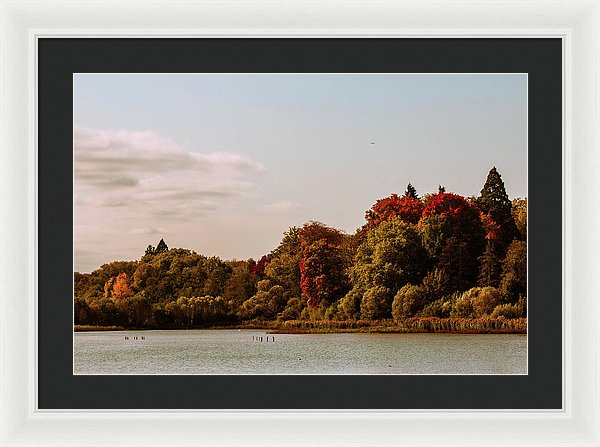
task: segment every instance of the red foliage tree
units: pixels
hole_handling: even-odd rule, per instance
[[[451,193],[439,193],[432,196],[425,206],[419,226],[428,249],[438,262],[437,267],[451,276],[454,289],[463,290],[474,285],[477,279],[478,269],[478,259],[483,253],[486,235],[480,211],[472,202],[459,195]],[[490,222],[489,228],[492,232],[493,227]]]
[[[427,203],[423,210],[422,217],[427,218],[434,215],[446,217],[455,220],[459,220],[464,211],[472,207],[471,206],[464,197],[453,193],[437,193]]]
[[[348,289],[344,263],[341,257],[341,252],[339,248],[327,243],[324,239],[320,239],[309,246],[305,249],[303,258],[300,260],[299,265],[301,275],[300,282],[300,287],[307,302],[307,304],[313,307],[317,307],[321,304],[327,305],[340,298],[346,293]]]
[[[258,275],[262,277],[264,274],[265,268],[269,262],[269,261],[266,255],[263,255],[258,262],[257,262],[253,265],[250,266],[250,272]]]
[[[350,239],[346,234],[334,228],[325,225],[319,222],[309,222],[298,231],[298,248],[301,258],[299,262],[300,274],[300,287],[308,304],[313,307],[317,307],[321,304],[329,304],[342,297],[348,288],[345,270],[350,261],[349,251]]]
[[[368,228],[373,228],[381,223],[392,219],[398,217],[406,223],[415,224],[419,221],[423,211],[423,203],[419,200],[410,196],[399,196],[395,193],[390,196],[379,200],[365,214]]]
[[[425,220],[433,216],[441,217],[449,223],[453,229],[453,234],[460,237],[478,235],[483,232],[483,223],[480,211],[476,205],[462,196],[452,193],[437,193],[427,203],[424,208],[421,219]]]
[[[298,249],[302,252],[313,243],[323,239],[330,245],[338,247],[343,245],[347,238],[347,235],[336,229],[319,222],[311,221],[311,222],[304,224],[302,228],[298,231]]]

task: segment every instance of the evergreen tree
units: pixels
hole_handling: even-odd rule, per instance
[[[489,172],[487,178],[480,195],[475,202],[482,212],[489,214],[493,221],[500,227],[499,248],[500,256],[503,256],[508,246],[512,241],[517,233],[515,222],[512,213],[512,206],[505,189],[501,176],[498,172],[494,166]]]
[[[471,248],[468,243],[455,237],[451,237],[447,241],[440,255],[437,268],[449,276],[449,288],[453,291],[463,291],[474,286],[477,280],[478,270],[477,257]]]
[[[419,199],[416,189],[413,187],[411,183],[408,183],[407,188],[404,194],[405,197],[410,197],[415,199]]]
[[[155,249],[152,245],[148,245],[145,252],[145,255],[153,255],[155,253]]]
[[[488,240],[486,246],[484,254],[479,258],[480,264],[478,283],[480,287],[498,287],[502,268],[499,256],[498,257],[496,244],[494,240]]]
[[[165,240],[161,238],[161,239],[156,247],[156,248],[154,251],[155,254],[164,253],[162,252],[167,252],[169,249],[167,245],[164,241]]]

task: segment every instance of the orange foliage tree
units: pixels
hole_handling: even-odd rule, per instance
[[[116,300],[129,298],[134,294],[130,286],[127,274],[123,272],[123,273],[119,274],[116,279],[113,285],[112,292],[112,298]]]

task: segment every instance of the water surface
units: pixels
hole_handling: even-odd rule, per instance
[[[358,333],[334,334],[288,334],[272,335],[260,330],[201,330],[78,332],[74,334],[74,374],[389,374],[527,374],[527,336],[519,334],[362,334]]]

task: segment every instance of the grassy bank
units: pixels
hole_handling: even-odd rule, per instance
[[[126,328],[121,326],[102,326],[82,325],[75,325],[74,327],[74,331],[76,332],[99,331],[121,331],[126,330]]]
[[[315,321],[291,320],[285,322],[273,332],[284,333],[295,333],[299,332],[318,333],[353,332],[376,333],[455,333],[468,334],[491,333],[518,333],[525,334],[527,330],[527,318],[512,319],[500,318],[443,318],[431,317],[423,318],[413,317],[401,321],[385,320],[372,321],[368,320],[346,321],[325,320]]]
[[[253,329],[269,331],[271,333],[287,334],[302,333],[440,333],[481,334],[504,333],[523,334],[527,333],[527,318],[508,319],[503,317],[495,318],[461,318],[413,317],[401,321],[387,320],[306,320],[270,321],[253,321],[235,325],[228,325],[196,328],[145,328],[149,329]],[[75,331],[106,331],[127,330],[127,328],[116,326],[75,326]],[[133,330],[144,330],[139,328],[129,328]]]

